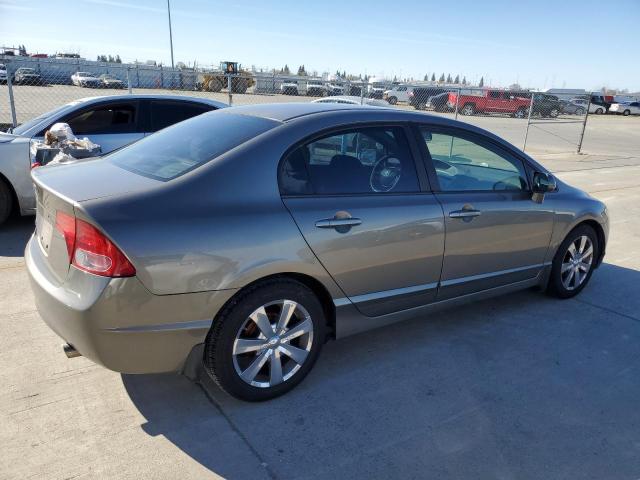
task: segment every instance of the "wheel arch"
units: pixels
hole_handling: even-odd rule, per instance
[[[319,300],[325,313],[326,326],[328,327],[328,337],[335,338],[336,316],[336,308],[333,299],[326,286],[319,280],[305,273],[293,272],[284,272],[263,276],[252,281],[236,291],[219,310],[216,314],[213,320],[214,323],[221,312],[239,296],[248,289],[258,286],[259,284],[278,279],[291,279],[303,284],[313,292]]]
[[[0,182],[4,183],[8,188],[13,201],[12,208],[10,214],[13,214],[20,211],[20,205],[18,197],[14,187],[7,177],[0,171]]]
[[[572,228],[571,231],[578,227],[583,225],[587,225],[594,229],[596,233],[598,242],[598,256],[595,267],[596,268],[601,264],[605,253],[606,239],[604,229],[600,223],[592,219],[586,219],[581,221]]]

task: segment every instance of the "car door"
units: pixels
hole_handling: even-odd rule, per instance
[[[216,106],[191,101],[171,99],[149,100],[149,120],[145,129],[145,136],[162,129],[193,117],[216,109]]]
[[[500,91],[488,91],[486,99],[486,111],[495,112],[500,112],[504,110],[504,100]]]
[[[405,127],[392,125],[350,128],[320,136],[296,146],[281,162],[279,178],[283,200],[313,252],[350,300],[365,315],[376,316],[425,304],[435,299],[444,250],[444,226],[442,209],[435,197],[426,187],[426,171],[421,163],[416,171],[416,143],[411,148]]]
[[[100,145],[102,154],[105,154],[141,139],[145,134],[137,127],[140,116],[140,108],[138,100],[124,101],[120,99],[92,105],[67,115],[58,121],[68,123],[75,136],[82,138],[87,137],[95,144]]]
[[[419,137],[427,159],[427,168],[438,199],[443,206],[446,229],[445,253],[438,297],[441,300],[535,278],[543,268],[552,232],[554,213],[546,204],[533,201],[529,185],[529,176],[525,162],[513,152],[483,137],[464,130],[423,125],[419,129]]]

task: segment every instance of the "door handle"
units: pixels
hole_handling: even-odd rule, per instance
[[[352,218],[337,218],[325,219],[319,220],[314,223],[317,228],[331,228],[350,227],[359,225],[362,223],[362,219],[350,217]]]
[[[451,211],[449,214],[450,218],[469,218],[476,217],[481,215],[481,211],[472,209],[463,209],[461,210]]]

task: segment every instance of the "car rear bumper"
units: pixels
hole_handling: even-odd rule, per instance
[[[234,294],[236,290],[227,290],[171,295],[155,295],[149,292],[136,277],[112,279],[89,274],[71,267],[68,277],[62,284],[58,283],[50,273],[45,256],[36,238],[32,237],[26,246],[25,259],[37,308],[44,322],[57,334],[87,358],[112,370],[125,373],[154,373],[180,370],[193,347],[204,342],[213,318],[228,299]]]

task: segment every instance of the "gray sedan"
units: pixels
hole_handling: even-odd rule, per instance
[[[246,400],[263,400],[288,392],[308,374],[327,338],[339,338],[413,317],[427,318],[436,309],[536,286],[562,299],[574,296],[584,288],[604,257],[609,224],[605,204],[558,180],[533,159],[496,136],[471,125],[429,115],[385,108],[294,103],[226,108],[187,120],[96,161],[33,171],[38,196],[36,230],[26,248],[25,256],[38,308],[44,321],[65,341],[68,356],[83,355],[115,371],[134,373],[191,370],[200,363],[225,392]]]
[[[78,137],[87,137],[96,144],[100,145],[103,154],[136,141],[162,128],[203,113],[227,106],[223,103],[203,98],[161,95],[118,95],[116,96],[86,98],[72,102],[28,121],[13,129],[10,134],[0,133],[0,225],[5,221],[14,208],[24,215],[33,215],[35,211],[35,199],[33,186],[29,175],[30,167],[30,141],[35,140],[42,140],[46,131],[56,122],[67,122]]]

